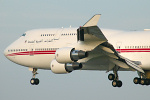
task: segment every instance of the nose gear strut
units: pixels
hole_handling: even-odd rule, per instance
[[[39,79],[34,77],[39,73],[37,73],[37,69],[35,68],[33,68],[32,72],[33,76],[32,74],[32,79],[30,81],[31,84],[34,85],[38,85],[39,83]]]

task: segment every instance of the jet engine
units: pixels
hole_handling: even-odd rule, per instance
[[[75,62],[71,63],[66,63],[64,64],[58,63],[55,59],[51,62],[50,67],[52,72],[56,74],[63,74],[72,72],[73,70],[77,70],[82,68],[82,64],[80,63]]]
[[[65,48],[61,48],[56,51],[55,56],[56,61],[60,63],[69,63],[74,62],[80,59],[84,58],[88,56],[88,53],[84,51],[80,50],[75,50],[74,48],[68,47],[63,47]]]

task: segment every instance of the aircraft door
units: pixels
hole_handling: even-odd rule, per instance
[[[122,41],[121,43],[120,41],[116,43],[117,50],[120,54],[121,53],[121,49]]]
[[[30,50],[29,52],[30,56],[34,56],[34,45],[30,45],[29,51]]]
[[[63,28],[59,29],[58,29],[55,34],[54,39],[55,40],[59,40],[61,34],[63,30]]]

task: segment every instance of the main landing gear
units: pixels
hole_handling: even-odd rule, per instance
[[[32,73],[33,75],[31,80],[30,81],[31,84],[34,85],[38,85],[39,83],[39,79],[34,77],[39,73],[37,73],[37,69],[35,68],[33,68]]]
[[[140,75],[140,78],[136,77],[133,79],[133,81],[135,84],[146,85],[150,85],[150,79],[148,77],[147,79],[145,75],[140,73],[139,77]]]
[[[117,72],[119,68],[117,70],[116,68],[113,70],[114,74],[110,74],[108,75],[108,79],[112,81],[112,86],[115,87],[121,87],[122,86],[122,82],[123,81],[119,80],[118,73]]]

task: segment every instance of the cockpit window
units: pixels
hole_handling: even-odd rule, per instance
[[[25,36],[27,34],[25,33],[21,36]]]

